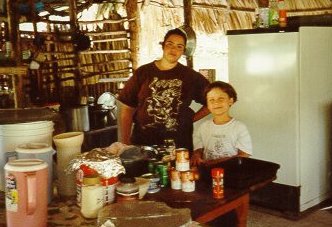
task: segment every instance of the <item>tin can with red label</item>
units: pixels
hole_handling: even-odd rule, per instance
[[[212,188],[213,198],[218,198],[216,199],[223,198],[224,194],[224,184],[223,186],[224,169],[222,168],[213,168],[212,170],[211,168],[212,184]]]

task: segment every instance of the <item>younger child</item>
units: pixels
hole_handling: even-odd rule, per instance
[[[191,160],[191,165],[199,165],[202,163],[207,163],[212,160],[217,161],[223,161],[231,157],[240,156],[247,157],[252,154],[252,147],[251,138],[246,126],[241,122],[231,117],[229,111],[231,107],[237,100],[237,93],[231,85],[225,82],[217,81],[208,85],[205,90],[205,99],[207,103],[207,106],[214,119],[203,122],[194,133],[193,141],[194,143],[194,151]]]

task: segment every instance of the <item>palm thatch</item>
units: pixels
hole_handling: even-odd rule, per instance
[[[133,37],[128,25],[135,22],[139,27],[139,44],[138,49],[139,57],[149,56],[154,58],[159,57],[161,49],[159,43],[168,29],[182,26],[185,20],[183,0],[138,0],[138,18],[131,18],[127,16],[126,5],[131,0],[112,0],[99,3],[95,19],[89,22],[78,17],[77,23],[79,30],[88,35],[92,43],[89,49],[75,53],[75,47],[72,42],[72,25],[69,20],[62,22],[52,21],[47,18],[40,19],[47,24],[47,31],[40,33],[46,37],[46,41],[40,52],[47,57],[39,71],[44,91],[44,97],[66,99],[66,88],[75,86],[78,79],[82,84],[87,95],[97,96],[106,91],[116,92],[118,83],[124,81],[131,75],[134,68],[132,63],[137,57],[132,55],[133,47],[129,46]],[[192,0],[192,21],[191,25],[197,35],[224,35],[228,30],[251,29],[255,20],[255,12],[261,0]],[[332,0],[308,0],[304,1],[292,0],[285,0],[286,8],[289,17],[313,15],[332,15]],[[94,4],[92,0],[88,1],[79,0],[77,9],[79,17],[85,11],[89,12]],[[44,1],[47,9],[59,7],[64,5],[68,6],[68,1],[57,0],[59,1]],[[36,33],[23,32],[21,40],[32,43]],[[209,54],[218,54],[215,50]],[[68,15],[68,10],[61,13]]]

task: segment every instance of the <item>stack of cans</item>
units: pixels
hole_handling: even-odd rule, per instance
[[[190,164],[189,153],[188,149],[182,148],[178,148],[180,149],[176,149],[176,155],[175,170],[174,167],[171,171],[171,188],[176,190],[180,190],[180,189],[185,192],[190,192],[195,191],[195,177],[194,173],[190,168]]]

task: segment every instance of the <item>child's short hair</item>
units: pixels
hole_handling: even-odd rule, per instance
[[[211,83],[205,88],[204,93],[205,103],[207,103],[207,95],[212,89],[217,88],[221,89],[223,92],[227,93],[230,98],[233,98],[234,104],[237,100],[237,94],[234,88],[228,83],[221,81],[216,81]]]

